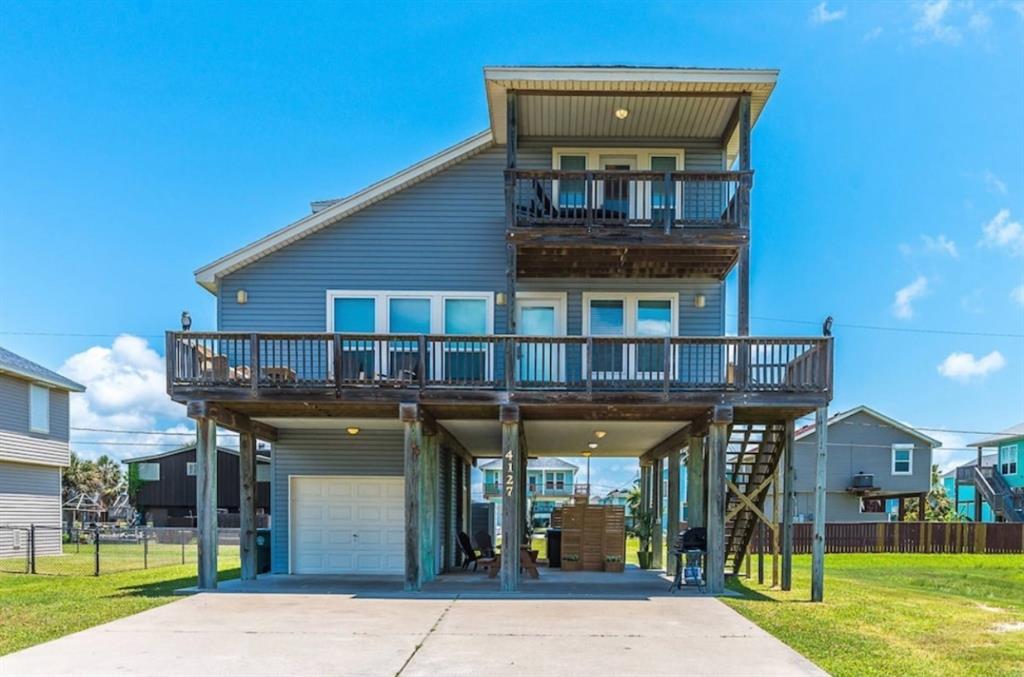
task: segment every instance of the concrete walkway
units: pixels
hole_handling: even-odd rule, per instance
[[[511,596],[495,599],[432,596],[428,598],[382,594],[368,590],[331,594],[204,593],[0,658],[0,675],[234,675],[379,675],[384,676],[525,675],[822,675],[820,669],[718,601],[704,596],[661,596],[644,599],[540,599]]]

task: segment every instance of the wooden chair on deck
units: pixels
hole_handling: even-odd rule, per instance
[[[539,572],[535,562],[527,549],[521,548],[519,552],[520,566],[521,571],[525,570],[528,575],[533,579],[539,579]],[[501,561],[500,557],[487,560],[480,560],[481,564],[485,567],[489,578],[496,578],[500,569]]]

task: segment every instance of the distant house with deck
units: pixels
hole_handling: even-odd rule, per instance
[[[1024,423],[1020,423],[993,437],[977,441],[971,444],[977,451],[976,459],[957,468],[944,479],[949,496],[957,503],[958,511],[976,521],[991,521],[1024,522],[1024,437]],[[984,455],[984,449],[993,449],[994,453]]]
[[[576,485],[575,477],[579,470],[577,466],[562,459],[549,457],[529,459],[527,469],[527,478],[526,482],[527,498],[531,506],[533,527],[545,528],[550,524],[552,511],[557,507],[567,502],[573,497]],[[484,475],[483,493],[485,500],[496,504],[495,510],[500,522],[502,494],[500,482],[502,463],[500,459],[485,463],[479,467]]]
[[[86,390],[83,386],[55,372],[5,349],[0,347],[0,527],[36,527],[36,554],[59,554],[61,550],[62,490],[62,469],[68,465],[70,457],[69,440],[70,421],[69,394]],[[22,556],[28,544],[21,529],[0,529],[0,557]]]

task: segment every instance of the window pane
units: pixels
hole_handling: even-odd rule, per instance
[[[560,180],[559,189],[559,208],[576,208],[585,206],[585,181],[582,179]],[[586,169],[586,156],[561,156],[559,168],[563,170],[582,171]]]
[[[391,299],[389,303],[389,333],[430,334],[430,299]]]
[[[590,332],[594,335],[624,335],[624,303],[620,300],[595,300],[590,302]]]
[[[518,333],[525,335],[536,336],[550,336],[554,335],[555,329],[555,311],[553,307],[543,306],[525,306],[521,308],[520,324]]]
[[[30,426],[31,430],[44,433],[49,431],[49,391],[47,388],[35,385],[30,385]]]
[[[669,171],[675,171],[677,158],[674,156],[652,156],[651,161],[651,167],[652,171],[664,172]]]
[[[334,303],[334,331],[338,332],[361,333],[373,333],[375,329],[375,300],[371,298],[335,298]]]
[[[451,335],[481,335],[486,334],[486,315],[487,305],[484,299],[445,299],[445,306],[444,333]]]
[[[672,210],[675,206],[675,189],[674,184],[670,184],[667,192],[664,180],[656,180],[651,182],[652,220],[656,223],[663,223],[667,215],[665,210]],[[659,172],[672,172],[676,170],[676,157],[672,156],[651,157],[651,170]]]
[[[671,332],[671,300],[639,300],[637,311],[637,336],[669,336]]]

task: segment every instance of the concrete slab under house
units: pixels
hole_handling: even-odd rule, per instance
[[[828,402],[832,396],[832,339],[828,337],[750,337],[751,133],[775,86],[778,71],[668,68],[495,68],[483,71],[490,116],[488,129],[347,198],[318,201],[309,215],[196,271],[195,280],[217,298],[218,332],[167,332],[167,390],[196,419],[200,589],[216,588],[216,429],[241,432],[242,581],[256,578],[254,512],[256,440],[271,443],[272,573],[278,576],[398,576],[409,593],[469,585],[489,593],[525,594],[549,585],[573,590],[568,571],[526,580],[524,562],[528,460],[577,455],[594,443],[593,455],[639,459],[643,508],[679,525],[679,470],[685,466],[689,525],[707,528],[706,579],[709,594],[723,594],[726,576],[737,573],[771,491],[780,492],[782,587],[791,582],[794,420],[817,415],[813,600],[822,600]],[[472,585],[462,571],[458,533],[469,531],[472,467],[499,460],[503,543],[493,579],[480,572]],[[725,277],[736,273],[738,336],[725,334]],[[653,567],[675,573],[665,533],[653,532]],[[632,571],[618,579],[645,588],[651,579]]]

